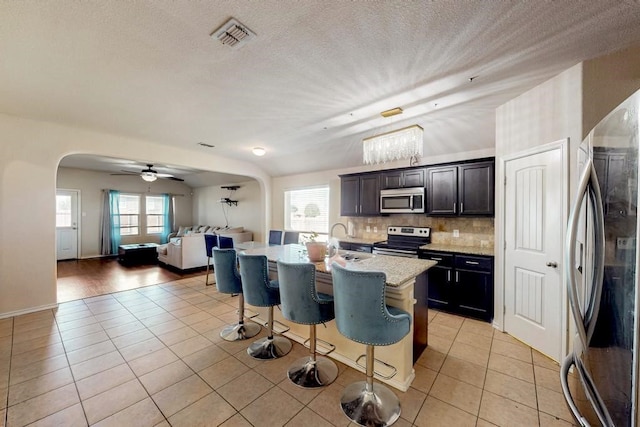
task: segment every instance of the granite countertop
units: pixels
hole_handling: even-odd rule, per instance
[[[454,245],[442,243],[432,243],[425,245],[421,246],[420,249],[425,250],[457,253],[475,255],[494,256],[494,247],[464,246]]]
[[[359,252],[341,251],[341,254],[352,254],[359,259],[355,261],[350,261],[340,256],[314,263],[318,272],[331,274],[331,264],[334,260],[349,269],[361,271],[383,271],[386,275],[386,285],[393,287],[397,287],[405,283],[438,263],[434,261],[381,255],[364,254]],[[281,260],[287,262],[297,262],[304,263],[309,262],[306,255],[305,246],[293,244],[287,245],[263,247],[243,250],[244,254],[265,255],[269,261],[274,262]]]

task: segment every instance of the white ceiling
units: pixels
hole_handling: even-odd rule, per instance
[[[631,0],[547,1],[457,1],[235,0],[221,1],[161,0],[128,2],[108,0],[93,2],[66,0],[50,1],[0,1],[0,112],[145,139],[207,153],[197,142],[212,143],[215,154],[255,162],[273,176],[361,165],[361,139],[389,129],[416,123],[425,128],[424,164],[432,156],[494,148],[495,108],[576,63],[640,42],[640,2]],[[208,36],[232,16],[258,34],[251,43],[235,51]],[[405,114],[383,120],[378,112],[400,106]],[[253,146],[266,147],[268,153],[259,159],[250,153]]]

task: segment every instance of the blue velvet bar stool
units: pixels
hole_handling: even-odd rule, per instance
[[[309,347],[310,351],[310,356],[296,360],[288,371],[288,378],[295,384],[304,388],[315,388],[324,386],[333,382],[338,374],[338,367],[334,362],[325,357],[318,357],[316,351],[316,325],[327,322],[335,318],[333,303],[333,298],[329,295],[317,292],[315,274],[315,265],[310,263],[288,263],[277,261],[278,280],[280,289],[282,316],[294,323],[310,325]]]
[[[401,410],[399,401],[395,394],[382,384],[373,383],[374,365],[374,346],[395,344],[410,332],[411,318],[410,314],[400,309],[385,305],[385,289],[386,275],[381,272],[360,271],[348,270],[333,262],[332,267],[333,288],[336,322],[339,332],[349,339],[366,345],[366,380],[353,383],[346,387],[341,398],[341,408],[348,418],[363,426],[389,426],[399,418]]]
[[[209,271],[211,266],[212,252],[213,248],[218,246],[218,242],[217,235],[213,234],[205,234],[204,237],[207,260],[206,274],[205,283],[207,286],[215,284],[213,283],[209,283],[208,279],[209,275]]]
[[[273,307],[280,304],[280,292],[277,280],[270,280],[268,274],[268,264],[267,257],[263,255],[255,255],[239,254],[238,257],[243,291],[246,301],[250,304],[257,307],[268,307],[268,321],[266,325],[268,332],[268,336],[251,344],[247,350],[247,352],[251,357],[264,360],[275,359],[285,355],[292,349],[292,344],[287,338],[277,335],[273,336]]]
[[[224,327],[220,333],[220,336],[227,341],[233,341],[242,340],[253,337],[259,333],[261,328],[258,324],[252,322],[244,323],[244,297],[240,274],[238,273],[236,253],[235,249],[222,249],[214,248],[212,252],[213,258],[214,270],[218,291],[222,293],[231,294],[238,294],[239,298],[239,306],[238,310],[239,316],[238,323]]]

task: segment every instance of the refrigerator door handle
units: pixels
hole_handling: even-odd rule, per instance
[[[605,256],[604,217],[603,202],[597,175],[594,164],[590,163],[591,169],[589,191],[591,200],[592,212],[595,224],[594,231],[594,243],[592,283],[590,297],[585,309],[585,319],[586,335],[587,341],[583,344],[587,347],[593,335],[599,311],[603,285]]]
[[[585,348],[588,344],[584,318],[580,308],[577,286],[578,286],[575,271],[573,267],[575,259],[577,229],[582,202],[586,195],[591,177],[592,161],[589,157],[579,180],[576,198],[570,212],[566,239],[565,262],[565,274],[567,282],[568,293],[571,310],[574,318],[579,338]]]
[[[560,377],[562,389],[566,402],[574,418],[579,424],[582,427],[590,427],[590,425],[586,419],[582,415],[579,411],[573,399],[568,383],[568,377],[570,369],[574,364],[574,357],[573,353],[569,353],[569,354],[564,360],[561,366]]]

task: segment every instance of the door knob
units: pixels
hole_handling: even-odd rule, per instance
[[[557,268],[558,265],[557,262],[548,262],[547,261],[546,266],[554,268]]]

